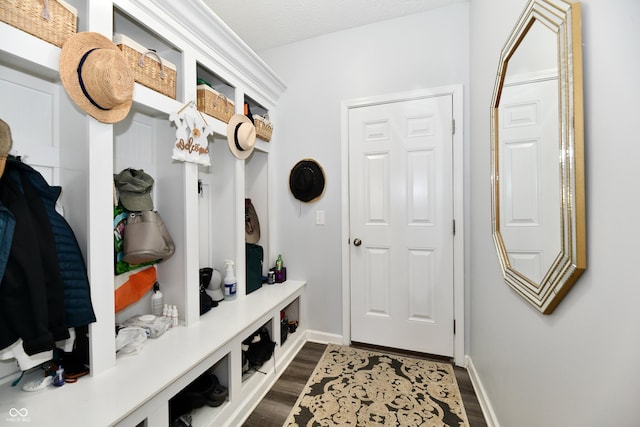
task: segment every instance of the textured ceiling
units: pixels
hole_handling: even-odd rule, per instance
[[[254,50],[258,51],[283,45],[328,33],[394,18],[469,0],[248,0],[203,0],[220,18]]]

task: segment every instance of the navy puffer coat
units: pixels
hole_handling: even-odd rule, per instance
[[[0,182],[0,203],[11,212],[15,220],[15,229],[9,258],[0,287],[0,349],[8,346],[18,338],[23,338],[25,353],[32,354],[53,348],[53,340],[68,338],[67,328],[88,325],[96,320],[91,301],[85,262],[72,229],[63,217],[54,208],[62,188],[49,185],[39,172],[15,158],[9,157],[5,172]]]

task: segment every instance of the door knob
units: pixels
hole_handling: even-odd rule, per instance
[[[357,238],[355,238],[353,242],[355,246],[359,247],[362,243],[361,239]]]

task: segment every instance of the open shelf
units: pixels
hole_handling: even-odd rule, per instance
[[[222,403],[212,403],[220,406],[210,406],[204,403],[201,407],[189,410],[183,413],[190,415],[192,419],[192,425],[195,427],[209,425],[213,420],[214,424],[217,418],[223,414],[226,408],[230,404],[228,395]],[[230,355],[227,354],[201,375],[213,375],[218,382],[225,388],[228,394],[230,379]],[[170,416],[169,421],[169,425],[181,414],[171,410],[181,407],[179,393],[169,403],[170,408],[169,411]]]
[[[299,298],[297,298],[281,310],[280,315],[280,339],[279,343],[281,348],[285,345],[289,336],[297,332],[298,328],[300,328],[300,302]]]
[[[242,378],[243,386],[255,375],[265,375],[270,368],[273,357],[273,319],[270,319],[243,340],[241,348],[243,353],[242,362]],[[257,357],[258,363],[251,360],[255,357]]]

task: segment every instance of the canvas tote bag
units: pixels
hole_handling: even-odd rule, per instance
[[[130,264],[140,264],[158,260],[161,262],[166,260],[174,254],[175,250],[175,245],[160,215],[157,211],[144,211],[140,212],[131,212],[128,217],[124,230],[124,255],[123,260]]]

